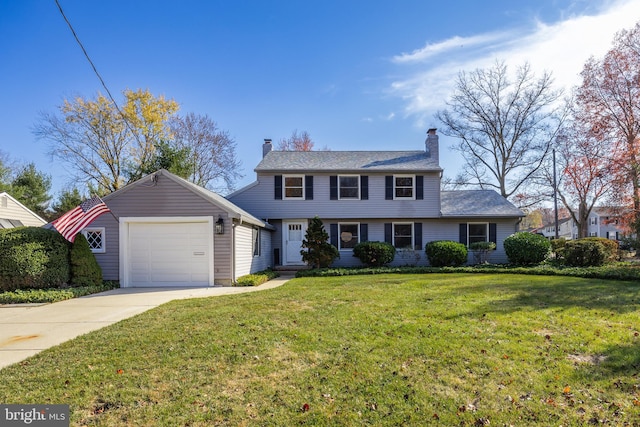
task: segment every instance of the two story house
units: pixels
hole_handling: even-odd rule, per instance
[[[435,240],[455,240],[467,245],[479,241],[494,241],[498,248],[489,258],[490,262],[499,263],[508,262],[503,247],[503,240],[516,231],[524,213],[493,190],[441,191],[442,169],[439,164],[439,144],[436,129],[429,129],[423,150],[410,151],[274,151],[270,140],[264,140],[262,160],[255,169],[258,180],[226,197],[229,201],[276,228],[272,237],[273,265],[294,266],[303,264],[300,252],[309,219],[318,216],[329,233],[331,243],[339,249],[341,255],[334,266],[355,266],[361,264],[352,252],[355,245],[365,241],[386,241],[395,246],[398,252],[394,264],[428,265],[424,251],[425,243]]]

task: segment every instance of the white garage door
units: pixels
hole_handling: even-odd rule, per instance
[[[210,224],[206,222],[185,222],[141,223],[131,222],[128,229],[128,281],[128,286],[137,287],[190,286],[207,286],[214,281],[210,277],[210,265],[213,261],[209,241],[211,237]]]

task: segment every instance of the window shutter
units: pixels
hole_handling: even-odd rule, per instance
[[[385,199],[388,200],[393,200],[393,176],[385,176]]]
[[[489,223],[489,242],[497,243],[497,224],[495,223]]]
[[[368,200],[368,176],[361,176],[360,179],[360,188],[361,192],[360,197],[361,200]]]
[[[367,242],[368,240],[368,224],[361,223],[360,226],[360,242]]]
[[[275,175],[274,178],[274,198],[277,200],[282,200],[283,196],[282,191],[282,175]]]
[[[305,200],[313,200],[313,177],[314,176],[310,175],[309,176],[305,176]]]
[[[338,200],[338,181],[337,176],[331,176],[329,177],[330,183],[330,200]]]
[[[421,250],[423,249],[422,244],[422,223],[418,222],[414,223],[414,238],[415,250]]]
[[[467,241],[467,224],[465,223],[460,223],[459,226],[459,242],[464,244],[466,246],[468,242]]]
[[[424,177],[422,176],[416,176],[416,200],[423,200],[424,198]]]
[[[385,242],[388,243],[392,244],[393,243],[392,234],[392,223],[385,223],[384,226],[384,234]]]
[[[337,248],[339,248],[338,243],[338,237],[339,239],[338,232],[338,225],[337,223],[333,223],[331,224],[330,225],[330,243]]]

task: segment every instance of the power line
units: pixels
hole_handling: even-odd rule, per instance
[[[141,146],[141,141],[140,141],[136,132],[134,132],[128,121],[126,117],[121,110],[111,93],[105,82],[91,59],[88,54],[86,50],[75,31],[72,25],[66,16],[59,2],[59,0],[55,0],[57,6],[62,16],[67,24],[73,35],[76,41],[80,47],[82,51],[102,85],[106,92],[109,98],[122,118],[125,124],[134,137]]]

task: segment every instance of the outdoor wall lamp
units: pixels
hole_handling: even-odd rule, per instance
[[[215,230],[216,234],[224,234],[224,221],[222,217],[220,216],[218,220],[216,221],[215,226]]]

